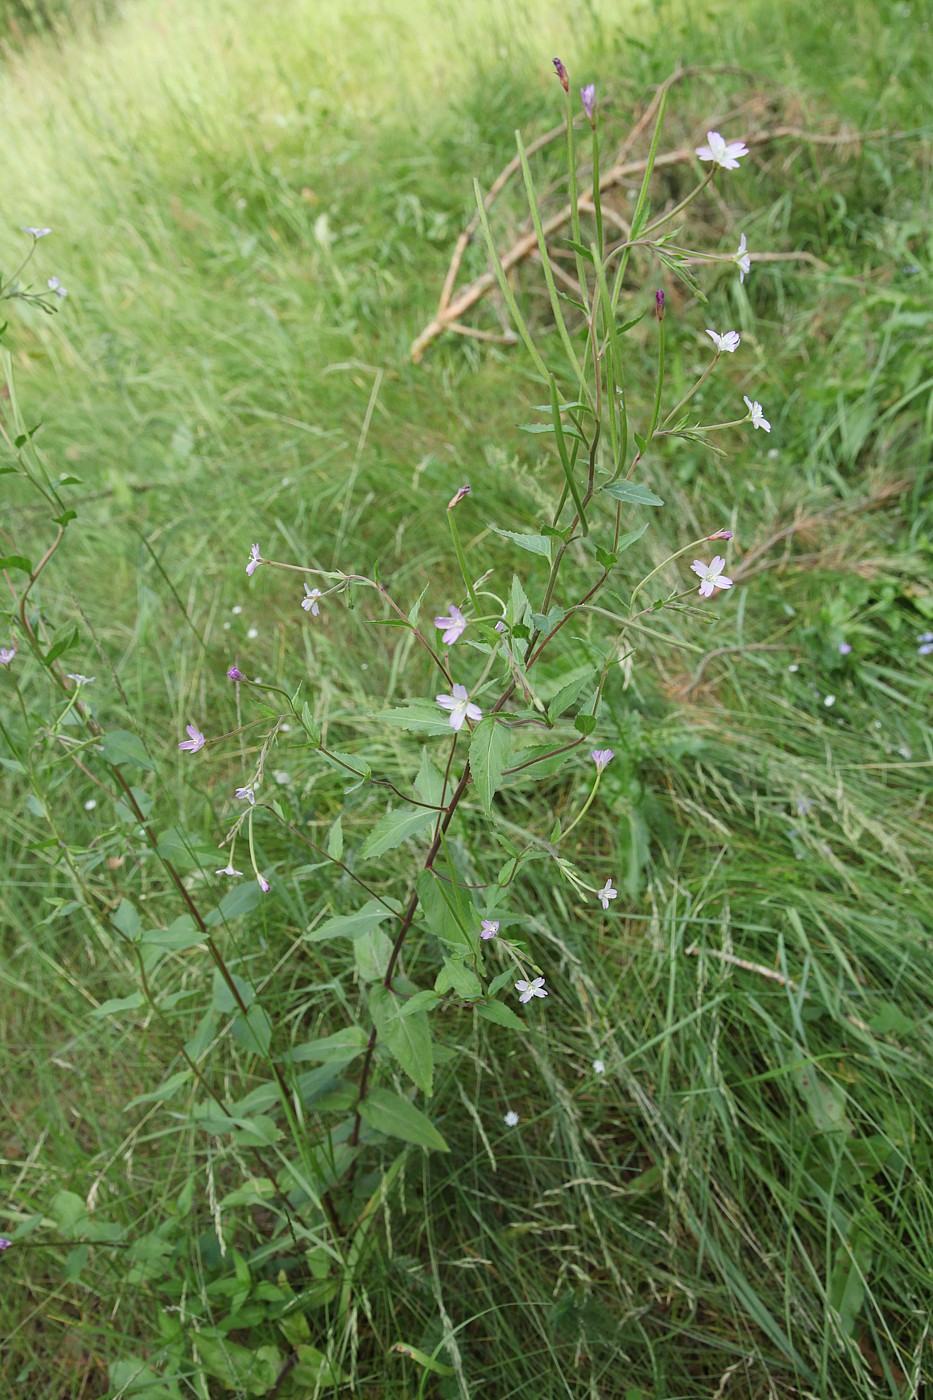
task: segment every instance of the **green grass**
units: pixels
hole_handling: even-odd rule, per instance
[[[312,1338],[353,1381],[321,1392],[378,1397],[905,1397],[930,1384],[929,1277],[932,1251],[929,661],[917,656],[916,633],[933,627],[929,469],[933,432],[929,127],[922,103],[932,77],[923,6],[863,5],[836,21],[801,4],[719,9],[649,6],[621,25],[616,6],[498,5],[347,6],[141,3],[108,25],[14,48],[0,77],[4,211],[0,265],[14,264],[21,222],[54,227],[37,251],[37,280],[58,272],[72,295],[53,323],[14,304],[7,314],[19,405],[52,467],[82,477],[80,516],[37,598],[50,618],[84,615],[75,668],[93,675],[102,722],[143,734],[160,771],[144,781],[160,831],[180,821],[210,844],[224,831],[239,755],[183,763],[174,745],[188,719],[226,729],[236,713],[220,678],[232,657],[306,686],[340,746],[379,757],[385,776],[409,778],[410,751],[360,721],[374,700],[429,692],[430,671],[336,606],[311,629],[281,574],[242,575],[253,539],[273,557],[381,571],[397,597],[446,605],[454,585],[442,507],[464,478],[474,485],[462,518],[475,555],[507,582],[511,561],[484,525],[538,523],[555,471],[520,425],[541,398],[520,352],[449,337],[413,368],[407,346],[433,311],[454,239],[472,210],[471,176],[487,186],[514,151],[514,127],[532,137],[558,120],[552,52],[606,93],[609,149],[675,59],[747,70],[693,78],[673,92],[665,147],[693,143],[710,125],[891,132],[837,149],[794,136],[761,148],[724,187],[733,215],[710,199],[689,228],[696,245],[811,254],[817,261],[758,262],[747,282],[701,270],[708,313],[649,264],[632,264],[632,315],[666,283],[673,394],[706,362],[702,326],[738,327],[744,344],[696,399],[711,419],[731,417],[744,392],[763,401],[774,432],[735,435],[723,460],[686,445],[654,455],[645,478],[669,503],[630,558],[647,570],[686,540],[728,524],[738,587],[717,602],[709,633],[674,615],[668,644],[642,638],[629,676],[611,685],[598,739],[618,752],[580,834],[579,863],[625,891],[602,920],[538,865],[509,906],[548,969],[552,995],[523,1039],[463,1019],[430,1107],[453,1151],[408,1157],[382,1198],[377,1158],[357,1183],[358,1203],[377,1201],[345,1310],[326,1298],[307,1312]],[[100,925],[55,907],[75,894],[38,804],[8,779],[0,1039],[6,1048],[2,1231],[44,1221],[2,1258],[2,1375],[12,1395],[73,1400],[123,1393],[128,1356],[160,1369],[160,1347],[227,1315],[234,1246],[249,1266],[256,1318],[232,1337],[249,1348],[277,1340],[255,1287],[276,1277],[265,1209],[228,1199],[258,1169],[249,1152],[192,1124],[192,1091],[127,1108],[177,1071],[180,1039],[208,1048],[211,1079],[234,1102],[263,1087],[257,1063],[220,1020],[204,1021],[211,969],[198,957],[173,959],[171,987],[187,993],[167,1026],[142,1012],[99,1019],[93,1008],[135,990],[134,967]],[[260,984],[284,1044],[338,1028],[359,994],[343,956],[297,936],[350,894],[264,828],[264,858],[279,871],[275,898],[228,933],[227,953]],[[103,903],[131,896],[155,923],[178,910],[114,805],[77,773],[61,770],[51,815]],[[283,801],[319,840],[341,806],[343,784],[285,743]],[[580,803],[583,781],[562,775],[508,794],[509,819],[535,830]],[[1,527],[23,553],[45,547],[47,522],[11,487]],[[123,1247],[161,1224],[172,1251],[168,1271],[128,1271]],[[550,312],[533,265],[515,280],[527,314],[545,336]],[[369,831],[380,806],[369,788],[347,800],[347,843]],[[434,1378],[391,1349],[400,1340],[436,1357],[455,1374]],[[495,207],[503,243],[525,217],[517,187]],[[96,1242],[74,1246],[68,1221],[90,1197]],[[653,336],[645,324],[632,374],[650,383]],[[460,857],[482,871],[485,856],[468,827]],[[677,199],[686,176],[666,172],[655,199]],[[557,153],[539,159],[539,188],[560,177]],[[184,1396],[222,1394],[192,1372]],[[212,1199],[231,1253],[219,1256]]]

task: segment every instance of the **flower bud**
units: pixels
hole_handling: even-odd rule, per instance
[[[553,64],[558,77],[565,92],[569,93],[569,81],[567,72],[562,62],[558,57],[553,58]]]
[[[471,489],[469,485],[464,485],[459,488],[448,504],[447,510],[452,510],[470,493]]]
[[[580,88],[580,94],[583,107],[587,117],[592,125],[595,125],[594,119],[595,105],[595,84],[590,84]]]
[[[733,537],[733,531],[726,529],[722,529],[705,538],[709,540],[731,540]]]
[[[665,294],[663,289],[657,289],[655,300],[656,306],[656,315],[659,322],[663,321],[665,310]]]
[[[227,677],[232,681],[238,682],[246,679],[245,675],[241,672],[237,666],[233,665],[226,672]]]

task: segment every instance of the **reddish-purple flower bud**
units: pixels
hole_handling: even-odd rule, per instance
[[[655,296],[656,308],[656,315],[659,322],[663,321],[665,310],[665,294],[663,289],[658,289]]]
[[[733,537],[733,531],[726,529],[722,529],[705,538],[709,540],[731,540]]]
[[[567,71],[559,58],[555,57],[553,60],[553,64],[558,77],[565,92],[569,92],[569,81]]]
[[[587,117],[593,125],[594,123],[595,101],[595,84],[590,84],[580,88],[580,94],[583,107]]]
[[[447,509],[452,510],[470,493],[471,489],[469,485],[464,485],[459,488],[448,504]]]
[[[226,672],[227,677],[232,681],[237,682],[245,680],[246,678],[236,665],[232,665]]]

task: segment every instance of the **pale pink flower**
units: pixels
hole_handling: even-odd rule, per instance
[[[180,742],[178,746],[180,750],[187,751],[194,753],[203,748],[205,743],[205,736],[195,725],[190,724],[186,726],[186,731],[189,736],[188,740]]]
[[[702,161],[715,163],[725,169],[734,169],[739,168],[739,158],[748,154],[748,147],[743,142],[726,142],[719,132],[710,131],[707,134],[709,144],[696,148],[696,153]]]
[[[546,981],[542,976],[529,982],[525,980],[520,980],[514,984],[520,995],[519,999],[521,1003],[526,1003],[535,998],[543,998],[549,995],[544,985]]]
[[[727,589],[733,587],[733,580],[723,574],[726,562],[722,556],[716,555],[709,565],[699,560],[695,560],[691,566],[692,571],[696,573],[700,579],[699,594],[704,597],[712,596],[714,589]]]
[[[250,551],[250,558],[247,564],[246,569],[247,575],[251,576],[263,561],[260,554],[260,548],[258,544],[252,544]]]
[[[255,800],[254,789],[250,786],[242,786],[235,789],[235,796],[237,800],[246,800],[250,806],[255,805]]]
[[[498,921],[483,920],[482,923],[480,937],[484,940],[490,940],[498,934],[500,925]]]
[[[595,84],[589,84],[580,88],[581,101],[587,117],[592,124],[594,119],[595,103]]]
[[[436,701],[442,708],[451,712],[449,723],[452,729],[459,731],[468,719],[478,723],[482,718],[482,712],[479,706],[470,701],[466,687],[459,684],[453,684],[451,695],[436,695]]]
[[[269,882],[260,874],[257,873],[257,881],[263,893],[268,893],[271,887]]]
[[[5,666],[9,665],[14,659],[17,653],[17,649],[15,643],[9,647],[0,648],[0,665]]]
[[[601,774],[609,763],[614,757],[614,752],[610,749],[600,749],[591,751],[590,756],[596,765],[597,773]]]
[[[436,616],[433,622],[436,628],[443,631],[442,641],[445,646],[453,645],[463,633],[468,625],[467,620],[459,609],[451,604],[448,616]]]

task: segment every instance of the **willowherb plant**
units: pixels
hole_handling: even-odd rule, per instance
[[[723,356],[739,350],[738,332],[706,329],[714,350],[710,364],[677,403],[665,411],[665,293],[650,295],[649,307],[625,318],[622,289],[633,249],[646,251],[705,300],[687,265],[703,257],[733,262],[743,280],[751,265],[744,234],[736,254],[701,254],[676,242],[673,225],[721,169],[734,170],[748,150],[712,131],[696,155],[710,168],[677,207],[651,218],[649,191],[665,110],[661,102],[629,234],[623,241],[608,240],[600,198],[599,108],[594,84],[581,88],[582,119],[592,144],[592,191],[584,209],[578,194],[574,91],[562,63],[554,61],[566,97],[571,236],[577,283],[570,295],[558,292],[531,169],[520,135],[518,154],[555,330],[539,336],[527,324],[497,253],[481,191],[476,188],[479,217],[496,280],[544,394],[536,431],[549,440],[554,476],[551,511],[534,534],[492,525],[492,534],[547,566],[542,587],[515,572],[499,582],[496,558],[472,559],[460,521],[482,510],[482,482],[459,486],[445,507],[460,596],[437,598],[424,620],[421,601],[401,603],[381,578],[271,558],[252,542],[244,569],[259,588],[268,569],[292,571],[304,585],[294,601],[312,627],[331,608],[371,597],[373,619],[410,632],[425,663],[411,686],[421,696],[369,715],[369,722],[428,742],[412,746],[409,781],[399,785],[379,772],[378,761],[325,740],[312,700],[294,686],[251,679],[241,658],[225,674],[255,715],[233,733],[261,732],[254,758],[231,795],[238,808],[224,839],[228,860],[216,876],[237,881],[248,868],[255,883],[230,890],[208,914],[151,826],[151,801],[125,770],[153,766],[136,735],[107,728],[86,697],[93,678],[63,671],[60,659],[76,642],[69,632],[53,641],[31,595],[74,517],[25,429],[6,439],[15,467],[49,504],[58,531],[38,563],[11,553],[0,567],[27,576],[16,594],[0,656],[29,731],[32,712],[20,679],[31,658],[56,688],[62,701],[31,742],[3,724],[12,759],[32,780],[43,745],[62,750],[100,781],[159,859],[179,899],[179,917],[167,928],[148,931],[129,897],[109,912],[94,894],[79,856],[61,854],[89,916],[135,958],[140,988],[116,1008],[123,1013],[145,1005],[164,1017],[166,956],[205,950],[215,964],[240,1041],[269,1069],[270,1093],[251,1097],[251,1111],[227,1103],[208,1082],[196,1051],[182,1045],[183,1080],[204,1090],[203,1121],[256,1153],[283,1239],[329,1240],[328,1249],[341,1248],[357,1214],[350,1189],[360,1155],[392,1139],[444,1151],[448,1144],[422,1102],[433,1094],[437,1047],[452,1019],[475,1015],[518,1035],[552,1011],[549,961],[507,905],[532,863],[545,862],[551,878],[565,882],[583,904],[619,910],[618,873],[581,869],[567,841],[590,811],[614,755],[599,727],[604,697],[652,616],[672,608],[707,623],[707,599],[733,585],[717,547],[733,534],[720,527],[683,545],[643,578],[627,575],[625,554],[649,527],[639,517],[664,505],[638,472],[654,445],[676,437],[711,445],[711,434],[746,423],[770,432],[759,402],[745,398],[746,412],[725,423],[692,423],[689,402]],[[289,878],[289,869],[264,867],[256,839],[262,823],[278,824],[332,867],[359,896],[311,925],[304,937],[315,944],[350,942],[361,991],[354,1022],[288,1051],[256,988],[230,967],[218,937],[225,924]],[[384,813],[352,848],[339,817],[322,846],[291,822],[270,790],[271,757],[286,734],[318,763],[347,776],[348,794],[365,785],[386,796]],[[516,834],[499,792],[561,769],[584,780],[574,816]],[[657,371],[653,391],[642,404],[629,401],[624,338],[650,313],[656,323]],[[213,736],[204,716],[195,715],[177,746],[196,764],[232,734]],[[419,851],[407,874],[382,873],[384,856]],[[467,832],[479,879],[465,872],[457,831]],[[659,575],[683,561],[680,583],[660,592]],[[303,1061],[328,1068],[319,1085],[296,1072]],[[277,1145],[283,1132],[274,1114],[298,1148],[293,1162]],[[544,658],[549,661],[548,686],[538,684]]]

